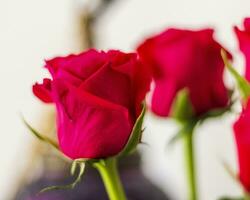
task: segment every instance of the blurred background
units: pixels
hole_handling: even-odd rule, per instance
[[[31,87],[34,82],[41,79],[48,73],[42,67],[45,59],[60,55],[66,55],[70,53],[77,53],[89,47],[93,46],[99,49],[119,49],[125,51],[132,51],[145,37],[163,30],[168,27],[199,28],[210,26],[216,28],[216,38],[238,56],[234,65],[243,66],[242,58],[237,50],[237,46],[232,29],[233,25],[240,24],[243,18],[250,15],[250,0],[146,0],[63,0],[0,0],[0,89],[1,93],[0,104],[0,130],[1,134],[0,145],[0,186],[1,190],[0,199],[6,200],[13,199],[19,199],[18,194],[23,195],[22,188],[43,176],[45,168],[54,168],[53,163],[61,163],[56,159],[57,155],[30,135],[23,125],[20,119],[21,112],[29,122],[41,132],[49,134],[55,132],[53,106],[44,105],[32,95]],[[223,168],[222,161],[228,162],[233,169],[237,169],[235,150],[231,126],[235,116],[227,113],[222,118],[212,119],[203,124],[196,132],[196,151],[199,195],[201,200],[211,200],[226,195],[236,196],[240,194],[240,189]],[[173,120],[159,119],[147,112],[145,123],[146,130],[142,140],[150,145],[139,146],[142,164],[140,164],[145,179],[172,199],[185,200],[186,194],[186,188],[185,175],[183,171],[182,147],[179,142],[171,148],[167,148],[167,142],[178,130]],[[231,81],[226,77],[229,86]],[[60,170],[65,165],[59,165]]]

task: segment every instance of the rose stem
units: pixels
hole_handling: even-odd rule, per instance
[[[94,167],[98,170],[101,176],[103,181],[110,200],[126,200],[126,196],[120,179],[118,172],[117,166],[117,162],[116,158],[111,158],[103,160],[102,160],[98,162],[94,163]]]
[[[196,186],[195,167],[195,161],[193,147],[193,129],[189,130],[186,134],[185,133],[183,137],[184,147],[184,152],[186,168],[187,179],[188,187],[188,194],[189,200],[196,200],[197,198]]]

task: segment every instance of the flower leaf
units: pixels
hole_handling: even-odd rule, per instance
[[[222,164],[225,170],[234,181],[241,186],[242,186],[242,185],[237,174],[234,172],[227,162],[223,161],[222,160]]]
[[[237,85],[244,100],[248,100],[247,99],[250,95],[250,83],[236,71],[228,59],[227,54],[224,49],[221,50],[221,55],[223,59],[225,65],[235,79],[237,83]]]
[[[167,147],[171,147],[174,144],[186,134],[188,134],[193,131],[193,130],[197,124],[199,122],[196,120],[190,120],[184,123],[182,123],[182,125],[180,129],[178,131],[169,141],[167,145]]]
[[[54,190],[61,190],[72,189],[80,182],[82,177],[84,173],[85,168],[85,164],[84,162],[80,162],[76,161],[77,162],[73,162],[75,166],[76,169],[77,165],[79,166],[79,173],[77,177],[73,183],[67,185],[59,186],[50,186],[43,189],[38,193],[42,193]]]
[[[143,106],[142,111],[135,124],[133,128],[132,132],[128,141],[126,145],[122,151],[117,155],[118,157],[125,156],[131,153],[135,150],[137,145],[140,143],[142,134],[142,126],[146,110],[146,107],[144,103]]]
[[[73,160],[73,163],[72,161],[70,172],[72,176],[75,174],[77,166],[82,163],[87,163],[91,164],[97,162],[99,159],[82,158],[78,159]]]
[[[199,124],[202,124],[206,119],[211,118],[219,117],[226,113],[231,111],[232,113],[232,107],[233,105],[236,101],[236,99],[232,99],[230,94],[230,100],[227,106],[222,108],[218,108],[212,109],[206,113],[200,116],[199,115],[198,121],[199,119]]]
[[[77,164],[77,160],[74,160],[71,165],[71,167],[70,172],[72,176],[74,175],[77,167],[78,162]]]
[[[58,150],[59,150],[59,147],[57,143],[52,139],[48,137],[43,135],[37,131],[25,120],[23,116],[21,116],[22,120],[27,128],[29,129],[32,134],[40,140],[44,142],[49,144]]]

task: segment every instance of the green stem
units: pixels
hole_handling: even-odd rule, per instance
[[[186,164],[186,169],[188,188],[188,200],[196,200],[197,198],[196,186],[195,167],[195,162],[193,146],[193,127],[189,132],[185,133],[183,137],[184,147],[184,153]]]
[[[101,176],[103,181],[110,200],[126,200],[126,196],[120,179],[117,168],[117,162],[115,158],[111,158],[103,160],[102,160],[93,164],[94,166],[99,172]]]

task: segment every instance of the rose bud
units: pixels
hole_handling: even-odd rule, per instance
[[[213,37],[213,29],[205,29],[196,31],[176,29],[171,28],[160,34],[148,39],[137,48],[140,57],[143,62],[151,72],[155,85],[152,98],[151,108],[154,113],[160,116],[171,116],[174,103],[178,92],[185,88],[188,92],[188,98],[191,104],[193,115],[198,116],[204,114],[213,109],[217,109],[226,107],[229,101],[228,92],[224,84],[223,79],[224,64],[220,52],[222,47]]]
[[[234,27],[235,32],[238,39],[239,45],[240,50],[241,50],[244,55],[246,61],[246,65],[245,76],[247,80],[250,80],[250,18],[246,18],[244,21],[243,29],[242,30],[237,27]]]
[[[60,150],[66,155],[72,159],[85,158],[104,158],[116,155],[123,150],[128,141],[135,123],[142,110],[142,103],[149,88],[150,78],[137,57],[136,53],[124,53],[119,51],[111,50],[107,52],[97,51],[92,49],[77,55],[70,55],[66,57],[58,57],[47,61],[45,66],[50,72],[52,79],[44,79],[42,84],[36,83],[33,87],[33,93],[41,100],[46,103],[55,103],[57,116],[57,130]]]
[[[234,124],[233,129],[234,127],[234,132],[237,148],[238,153],[239,169],[239,178],[246,192],[250,193],[250,128],[249,124],[250,120],[250,102],[249,100],[246,106],[243,110],[239,118]]]

